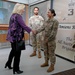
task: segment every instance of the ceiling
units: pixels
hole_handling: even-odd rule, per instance
[[[44,0],[3,0],[1,1],[6,1],[17,2],[27,4],[34,4],[42,1],[46,1]]]

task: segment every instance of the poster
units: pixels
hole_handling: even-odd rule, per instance
[[[75,49],[73,48],[72,47],[74,40],[75,28],[75,24],[59,24],[59,26],[56,40],[57,43],[55,44],[57,45],[56,48],[56,54],[60,55],[60,56],[64,57],[73,61],[75,61]]]
[[[55,0],[53,6],[54,10],[55,8],[56,14],[56,19],[61,23],[75,23],[75,0]]]

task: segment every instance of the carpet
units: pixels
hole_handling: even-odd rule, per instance
[[[51,75],[75,75],[75,68],[72,69],[60,72],[53,74]]]

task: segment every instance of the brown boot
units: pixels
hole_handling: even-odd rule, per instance
[[[44,61],[46,62],[42,64],[41,67],[44,67],[49,66],[48,61]]]
[[[29,56],[31,57],[36,56],[36,51],[35,51]]]
[[[54,64],[51,64],[47,71],[48,72],[52,72],[54,69]]]
[[[38,58],[41,58],[41,52],[38,52]]]

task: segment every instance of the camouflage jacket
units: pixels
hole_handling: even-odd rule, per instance
[[[35,15],[31,17],[30,16],[29,22],[30,28],[33,30],[38,30],[43,24],[44,19],[39,15],[35,16]]]
[[[29,27],[33,30],[37,30],[43,26],[43,24],[44,20],[42,16],[39,15],[35,16],[37,15],[32,15],[34,16],[30,17],[29,22]],[[39,37],[37,36],[42,35],[42,33],[40,33],[36,36]],[[32,33],[31,34],[32,36]]]
[[[36,31],[38,33],[42,32],[40,31],[45,31],[45,35],[44,39],[48,39],[48,41],[52,41],[55,40],[58,28],[59,23],[56,19],[52,18],[54,19],[49,19],[45,22],[41,28]]]

